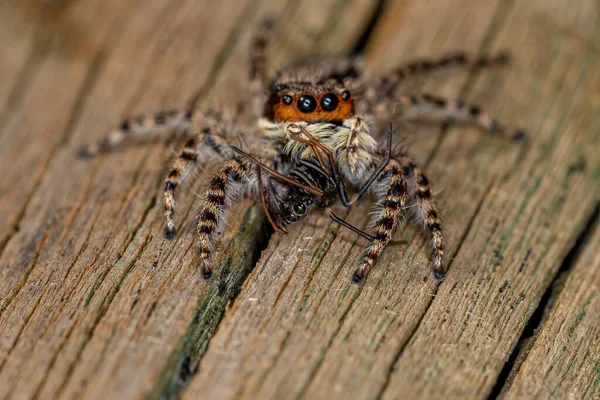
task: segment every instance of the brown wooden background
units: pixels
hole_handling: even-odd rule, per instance
[[[378,2],[374,0],[240,1],[187,0],[13,0],[0,2],[0,397],[17,399],[146,398],[357,398],[600,398],[600,227],[597,222],[600,193],[600,11],[598,0],[415,0]],[[225,235],[214,280],[205,284],[194,267],[193,217],[206,174],[180,192],[180,235],[173,244],[162,241],[161,182],[177,142],[135,145],[90,161],[76,160],[76,149],[101,137],[125,116],[188,104],[228,104],[244,96],[245,69],[250,31],[265,15],[276,16],[279,30],[269,56],[272,67],[312,54],[362,52],[370,69],[380,73],[405,60],[462,49],[477,55],[507,49],[516,59],[511,67],[471,74],[461,71],[443,74],[405,88],[408,93],[421,90],[476,102],[510,126],[526,128],[532,140],[529,148],[491,138],[471,127],[415,126],[406,141],[433,181],[447,232],[449,275],[441,285],[431,279],[426,236],[415,226],[401,231],[363,287],[350,284],[350,276],[364,249],[364,241],[317,214],[292,228],[289,236],[267,235],[260,209],[247,200],[237,206]],[[367,221],[368,201],[347,213],[348,221],[363,227]]]

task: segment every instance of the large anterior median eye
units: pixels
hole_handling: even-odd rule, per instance
[[[316,108],[317,107],[317,103],[316,99],[312,96],[308,95],[304,95],[298,100],[297,105],[298,110],[299,110],[304,113],[309,113],[313,112]]]
[[[332,111],[336,109],[338,104],[338,99],[336,95],[331,93],[328,93],[321,98],[321,106],[324,111]]]

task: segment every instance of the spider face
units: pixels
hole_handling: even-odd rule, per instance
[[[296,83],[280,84],[276,86],[269,103],[270,111],[273,120],[277,122],[291,122],[295,121],[316,122],[342,122],[354,114],[354,105],[351,93],[343,84],[337,81],[326,83]]]
[[[309,211],[313,208],[316,203],[317,197],[298,188],[293,187],[288,198],[284,204],[284,213],[282,216],[285,221],[289,224],[298,221],[308,214]]]
[[[265,196],[265,203],[268,213],[274,224],[284,230],[286,226],[298,221],[303,218],[318,204],[319,198],[316,196],[300,188],[270,176],[266,185]]]

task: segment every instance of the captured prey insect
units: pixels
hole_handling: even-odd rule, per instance
[[[231,146],[235,152],[243,156],[256,165],[261,200],[265,213],[275,230],[283,234],[287,234],[285,226],[301,219],[315,206],[324,209],[330,218],[372,242],[378,239],[349,224],[336,215],[329,205],[335,202],[338,195],[344,205],[348,207],[365,194],[390,161],[392,150],[392,123],[390,122],[388,128],[387,142],[384,156],[378,168],[353,197],[349,202],[343,179],[338,169],[332,152],[321,144],[304,127],[302,130],[307,139],[297,138],[314,149],[315,158],[298,158],[289,172],[289,177],[275,171],[244,151],[235,146]],[[262,169],[270,176],[267,180],[267,190],[261,178]],[[321,151],[327,155],[327,163],[320,157]]]
[[[390,154],[391,130],[388,122],[386,151],[379,150],[376,138],[386,127],[384,123],[393,108],[400,104],[399,117],[404,120],[429,119],[471,122],[494,134],[508,137],[503,126],[489,117],[478,107],[456,100],[452,101],[429,95],[396,95],[396,89],[405,79],[455,65],[474,69],[506,62],[506,55],[471,60],[461,52],[437,59],[413,62],[396,68],[379,80],[368,80],[357,58],[342,56],[323,57],[291,65],[280,70],[269,80],[267,71],[266,50],[274,25],[268,21],[260,25],[250,47],[250,81],[247,99],[239,108],[243,122],[229,118],[214,110],[190,108],[158,113],[153,116],[142,116],[125,121],[102,141],[81,149],[81,155],[90,157],[113,149],[129,137],[142,137],[168,130],[185,131],[190,137],[167,175],[164,186],[165,212],[165,236],[170,239],[175,238],[175,193],[198,161],[203,162],[209,153],[216,154],[223,162],[207,186],[197,225],[198,260],[204,277],[209,279],[213,271],[212,258],[215,233],[219,225],[224,223],[226,210],[240,193],[247,193],[260,200],[267,218],[277,232],[286,233],[285,226],[300,219],[313,207],[323,208],[330,217],[368,239],[370,243],[353,276],[353,282],[360,282],[381,255],[401,221],[407,202],[414,199],[417,218],[430,233],[433,271],[437,280],[444,277],[442,228],[428,178],[407,153]],[[375,226],[373,234],[365,233],[340,219],[328,207],[338,197],[345,206],[350,206],[367,193],[376,197]],[[248,144],[243,150],[230,144],[239,136]],[[350,199],[347,193],[346,185],[357,191]],[[521,139],[524,135],[517,131],[511,138]]]

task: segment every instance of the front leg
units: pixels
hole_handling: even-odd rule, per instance
[[[205,200],[200,213],[197,229],[197,239],[199,255],[199,263],[202,270],[203,277],[208,280],[212,275],[213,269],[211,263],[214,237],[213,236],[215,231],[224,218],[229,201],[233,200],[233,194],[237,191],[231,186],[237,184],[255,185],[257,181],[255,173],[238,159],[234,158],[225,162],[217,174],[211,180],[206,191]]]
[[[384,192],[383,198],[381,200],[381,207],[377,217],[375,229],[375,238],[367,249],[363,258],[359,266],[355,271],[352,278],[352,283],[360,283],[366,276],[381,254],[389,242],[393,233],[402,217],[403,209],[405,205],[407,196],[407,181],[404,170],[397,161],[391,160],[383,172],[383,177],[379,184]]]

